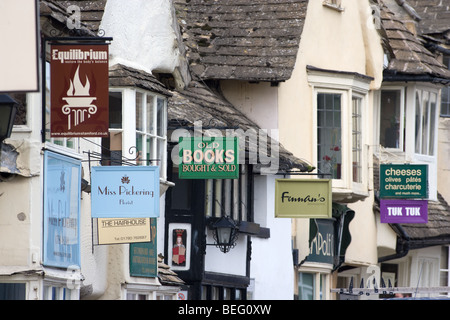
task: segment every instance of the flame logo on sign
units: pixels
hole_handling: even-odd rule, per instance
[[[97,98],[90,96],[89,90],[90,92],[90,83],[86,74],[86,78],[85,85],[82,84],[79,73],[80,65],[78,65],[75,73],[73,79],[70,79],[70,86],[67,91],[67,95],[68,96],[61,98],[67,102],[67,104],[62,106],[62,110],[63,114],[68,115],[68,129],[71,130],[72,126],[75,127],[84,122],[86,118],[86,112],[88,118],[97,112],[97,107],[91,103]]]

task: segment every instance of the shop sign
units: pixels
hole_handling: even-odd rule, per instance
[[[334,221],[330,219],[316,219],[315,222],[318,228],[317,233],[315,237],[312,241],[310,245],[310,253],[306,260],[309,262],[314,262],[325,263],[333,265],[334,261],[334,249],[335,245],[334,236]]]
[[[143,242],[147,242],[151,241],[151,237],[150,218],[98,218],[97,223],[98,245],[111,244],[132,243]]]
[[[276,179],[275,186],[275,216],[283,218],[331,218],[332,212],[332,204],[331,179]]]
[[[428,200],[414,200],[380,199],[380,221],[383,223],[428,223]]]
[[[44,265],[65,268],[71,266],[80,266],[80,234],[79,232],[80,220],[81,166],[81,161],[65,156],[54,153],[49,151],[45,151],[44,158],[44,193],[43,228],[44,241],[43,250],[43,259]]]
[[[91,210],[93,218],[142,218],[159,217],[159,167],[155,166],[108,166],[102,167],[92,167],[91,178],[92,183],[91,190]]]
[[[238,137],[180,137],[179,142],[179,154],[180,158],[179,167],[179,178],[184,179],[235,179],[239,177],[238,150]]]
[[[427,186],[427,172],[428,166],[420,164],[380,164],[380,198],[410,198],[425,199],[428,197]]]
[[[151,232],[151,241],[144,243],[130,243],[130,276],[149,277],[157,277],[158,273],[157,248],[157,240],[156,242],[157,235],[156,218],[150,218]]]
[[[39,53],[40,37],[39,2],[35,0],[0,0],[0,24],[2,48],[0,51],[0,92],[35,92],[39,91],[39,63],[40,58]]]
[[[51,137],[108,137],[109,119],[109,91],[108,64],[108,44],[76,44],[70,45],[52,44],[50,50],[50,93],[51,99],[50,130]]]

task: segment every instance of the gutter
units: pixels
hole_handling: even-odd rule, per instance
[[[405,256],[409,253],[410,247],[410,238],[409,236],[400,224],[394,224],[390,226],[394,229],[394,231],[400,236],[397,240],[396,250],[396,254],[386,256],[378,258],[378,263],[386,262],[387,261],[401,258]]]

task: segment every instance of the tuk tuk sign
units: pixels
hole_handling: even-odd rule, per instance
[[[380,199],[380,223],[404,223],[408,224],[415,223],[428,223],[428,200],[408,200],[386,199]]]
[[[275,184],[275,217],[284,218],[331,218],[332,212],[332,202],[331,179],[276,179]]]
[[[91,167],[91,178],[92,182],[91,191],[91,211],[92,218],[146,218],[159,217],[159,167],[155,166],[130,166],[128,167],[120,166]]]
[[[238,150],[238,137],[179,137],[179,155],[180,159],[179,166],[179,179],[235,179],[239,177]]]
[[[380,164],[380,198],[395,198],[400,199],[409,198],[424,199],[428,198],[427,185],[427,180],[428,166],[420,164]]]

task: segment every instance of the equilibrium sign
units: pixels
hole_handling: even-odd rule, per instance
[[[50,88],[51,102],[51,137],[107,137],[109,124],[109,105],[108,50],[108,44],[98,44],[94,45],[88,44],[64,45],[52,44],[50,54],[50,68],[51,84]]]
[[[428,166],[419,164],[380,164],[380,198],[399,198],[397,199],[409,198],[424,199],[428,197],[427,190],[427,172]]]
[[[93,218],[142,218],[159,217],[159,167],[155,166],[136,166],[132,167],[114,166],[109,166],[105,167],[92,167],[91,177],[92,181],[91,194],[91,209]]]

